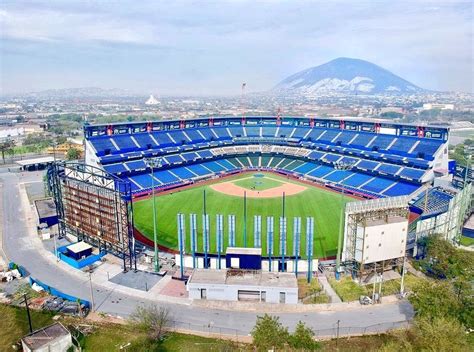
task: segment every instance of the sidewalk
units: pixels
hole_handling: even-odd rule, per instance
[[[330,297],[331,301],[331,303],[342,303],[342,301],[340,298],[329,283],[326,276],[324,275],[319,275],[319,273],[317,277],[326,294]]]

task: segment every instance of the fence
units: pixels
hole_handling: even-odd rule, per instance
[[[86,308],[90,308],[90,303],[89,301],[80,299],[77,297],[66,294],[61,291],[57,290],[57,289],[46,284],[38,280],[33,278],[30,275],[29,280],[31,286],[35,283],[43,288],[44,290],[52,295],[60,297],[64,299],[72,302],[76,302],[79,300]]]
[[[411,323],[407,320],[375,324],[363,327],[357,326],[342,326],[335,322],[331,328],[321,329],[314,328],[312,329],[317,339],[330,339],[340,337],[358,336],[371,335],[385,333],[391,330],[404,328],[408,328]],[[234,328],[217,326],[212,321],[208,324],[198,324],[173,320],[170,325],[172,330],[179,332],[197,333],[199,335],[231,339],[238,341],[243,341],[249,338],[251,329],[239,328]]]

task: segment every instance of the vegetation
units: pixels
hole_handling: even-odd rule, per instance
[[[10,351],[12,350],[11,346],[15,344],[20,338],[29,333],[29,327],[27,315],[25,309],[0,304],[1,327],[0,332],[0,351]],[[39,312],[32,310],[30,311],[33,329],[35,330],[53,323],[52,316],[50,313]]]
[[[317,279],[313,279],[309,284],[306,279],[298,279],[298,298],[302,300],[306,304],[313,304],[330,303],[330,297],[326,295]]]
[[[457,164],[465,167],[468,160],[468,156],[472,154],[472,150],[468,149],[474,147],[474,139],[465,139],[464,142],[455,146],[450,146],[449,155],[450,158],[456,160]],[[474,162],[474,160],[471,160],[471,162]]]
[[[80,158],[80,151],[77,149],[72,147],[67,151],[66,158],[68,160],[76,160]]]
[[[474,238],[467,237],[465,236],[461,236],[460,240],[460,244],[464,246],[473,246],[474,244]]]
[[[287,327],[285,327],[280,323],[279,318],[267,314],[257,317],[256,324],[251,333],[255,349],[259,351],[278,350],[288,349],[287,346],[292,350],[312,351],[317,349],[321,346],[314,340],[314,332],[302,322],[298,322],[294,333],[290,334]]]
[[[209,185],[200,185],[192,188],[163,195],[156,198],[157,223],[159,244],[172,248],[177,248],[177,234],[176,214],[180,212],[186,215],[186,228],[189,228],[189,214],[193,213],[197,214],[198,224],[198,247],[201,247],[202,232],[201,219],[203,200],[203,191],[206,190],[206,202],[207,212],[210,216],[211,229],[215,228],[214,223],[216,214],[234,214],[236,218],[236,246],[243,246],[243,221],[244,217],[243,204],[243,198],[223,194],[215,191]],[[298,216],[303,218],[303,227],[306,216],[313,216],[315,221],[314,257],[327,257],[336,254],[341,201],[341,195],[323,189],[305,185],[308,189],[298,194],[286,197],[286,216],[288,220],[288,229],[292,229],[292,218]],[[282,201],[280,196],[273,198],[247,198],[247,234],[253,234],[253,215],[262,215],[262,233],[267,234],[265,216],[274,216],[274,254],[279,253],[278,231],[278,217],[282,210]],[[134,202],[134,222],[137,228],[146,236],[153,238],[152,205],[152,199],[148,198]],[[280,176],[266,174],[266,177],[258,180],[264,182],[266,180],[299,183]],[[287,247],[287,253],[292,253],[293,242],[292,231],[288,230]],[[252,175],[247,173],[224,181],[246,179]],[[215,236],[211,236],[210,251],[215,252],[216,244],[214,240]],[[247,235],[248,242],[247,246],[253,246],[253,236]],[[266,253],[266,241],[262,241],[262,252]],[[224,243],[228,244],[227,231],[225,231]],[[345,202],[352,201],[352,198],[346,197]],[[190,241],[186,241],[189,249]]]
[[[168,310],[164,308],[153,304],[148,306],[138,306],[135,311],[130,318],[133,325],[139,330],[145,331],[150,340],[157,341],[161,341],[166,335],[168,327],[170,323],[170,318]]]
[[[438,317],[432,320],[424,318],[416,318],[413,328],[390,333],[394,338],[382,346],[379,351],[384,352],[391,352],[406,351],[410,352],[421,351],[440,351],[461,352],[470,350],[470,343],[463,326],[457,320],[450,318]]]
[[[440,280],[418,285],[414,290],[414,294],[410,296],[410,300],[413,305],[418,316],[429,319],[433,321],[437,318],[449,317],[456,320],[466,328],[474,329],[474,253],[462,250],[456,248],[448,242],[436,236],[424,238],[420,243],[420,247],[422,248],[423,258],[417,262],[417,266],[429,276]]]
[[[367,290],[362,286],[361,286],[352,280],[349,276],[345,276],[338,280],[330,277],[329,282],[334,290],[341,299],[341,300],[345,302],[359,300],[360,295],[367,295]]]
[[[13,152],[14,150],[15,143],[13,140],[9,139],[6,140],[0,143],[0,151],[2,155],[2,160],[4,164],[5,162],[5,154],[9,154]]]

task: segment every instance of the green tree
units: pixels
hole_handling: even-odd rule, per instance
[[[257,319],[256,324],[252,330],[251,334],[253,338],[253,343],[258,351],[267,351],[270,349],[279,349],[283,348],[289,337],[288,329],[282,326],[280,322],[278,317],[274,317],[267,314],[263,316],[258,316]]]
[[[290,336],[289,341],[289,345],[294,349],[304,351],[312,351],[316,350],[320,348],[319,344],[314,340],[314,332],[302,322],[300,320],[297,325],[294,333]]]
[[[15,143],[13,140],[9,139],[6,140],[0,143],[0,150],[2,154],[2,158],[4,165],[5,163],[5,154],[8,153],[12,153],[15,145]]]
[[[433,319],[439,317],[457,317],[460,310],[460,305],[451,284],[447,282],[423,281],[414,287],[413,292],[409,299],[413,306],[417,315],[418,316]]]
[[[69,149],[66,155],[66,159],[69,160],[75,160],[79,159],[80,155],[80,151],[73,147]]]
[[[434,319],[421,318],[415,319],[415,324],[412,329],[414,350],[419,351],[442,351],[461,352],[470,350],[465,329],[456,319],[448,317],[438,317]]]

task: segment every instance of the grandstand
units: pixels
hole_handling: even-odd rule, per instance
[[[125,123],[110,125],[85,125],[86,149],[86,163],[98,167],[131,183],[132,191],[136,196],[149,193],[153,183],[160,190],[178,187],[211,177],[248,170],[268,170],[308,180],[335,189],[343,188],[347,192],[366,198],[379,198],[413,194],[425,183],[430,182],[434,177],[433,169],[447,169],[447,146],[448,132],[446,128],[360,121],[287,117],[248,117],[244,119],[233,117],[216,117],[189,120]],[[144,160],[150,157],[160,157],[161,167],[151,172]],[[345,170],[338,170],[339,163],[346,165]]]

